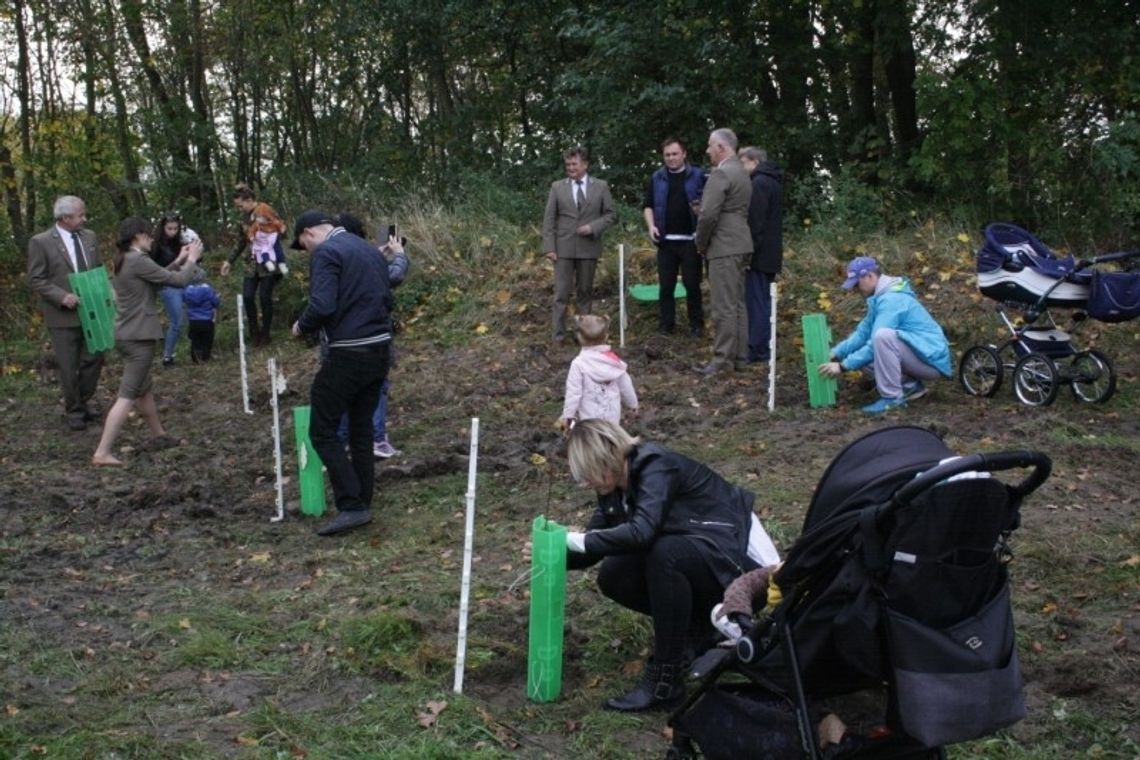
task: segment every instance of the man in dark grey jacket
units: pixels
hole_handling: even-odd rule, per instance
[[[753,245],[753,250],[746,276],[746,302],[748,321],[748,362],[768,361],[770,357],[770,340],[773,327],[770,323],[771,302],[770,286],[782,269],[782,172],[779,166],[769,160],[765,150],[749,146],[740,151],[740,160],[751,176],[752,194],[749,209],[749,224]]]

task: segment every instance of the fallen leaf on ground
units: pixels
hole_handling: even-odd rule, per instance
[[[435,724],[440,713],[448,707],[448,702],[442,701],[428,701],[425,706],[426,712],[417,712],[416,716],[417,722],[422,728],[429,728]]]

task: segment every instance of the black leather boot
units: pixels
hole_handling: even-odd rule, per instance
[[[660,664],[650,660],[646,664],[638,685],[628,694],[607,700],[605,704],[606,709],[625,712],[634,712],[650,710],[669,710],[679,705],[685,697],[685,688],[682,682],[682,672],[677,664],[670,663]]]

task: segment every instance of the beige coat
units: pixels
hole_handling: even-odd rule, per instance
[[[602,233],[615,222],[615,212],[612,198],[607,182],[587,176],[586,189],[586,202],[581,210],[576,207],[573,195],[573,182],[567,178],[556,181],[551,186],[544,215],[542,248],[543,252],[555,251],[560,259],[598,259],[602,252]],[[575,230],[582,224],[589,224],[592,230],[590,236],[579,236]]]
[[[78,312],[75,308],[68,309],[62,306],[63,299],[72,292],[67,276],[75,271],[65,243],[57,226],[53,224],[51,228],[32,237],[27,248],[28,269],[27,280],[32,290],[41,296],[45,326],[49,328],[80,328]],[[98,252],[98,242],[95,233],[83,228],[79,231],[81,243],[86,255],[89,269],[102,265]]]
[[[752,254],[753,246],[748,220],[748,213],[752,190],[750,179],[740,160],[733,155],[711,171],[703,193],[699,218],[695,235],[696,248],[709,259],[742,254]]]
[[[166,269],[158,265],[149,255],[131,250],[124,255],[121,268],[114,276],[113,281],[116,298],[117,315],[115,325],[115,341],[160,339],[164,336],[157,308],[157,293],[163,286],[184,287],[192,281],[197,269],[197,265],[188,265],[179,270]]]

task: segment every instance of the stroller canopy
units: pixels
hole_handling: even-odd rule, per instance
[[[851,443],[836,456],[821,478],[807,512],[803,528],[805,534],[830,516],[884,501],[899,487],[917,474],[954,454],[939,437],[929,430],[913,426],[895,426],[874,431]]]
[[[1059,257],[1043,243],[1027,231],[1011,224],[993,223],[985,228],[985,243],[975,256],[979,290],[986,296],[999,301],[1030,305],[1044,301],[1043,305],[1072,308],[1083,308],[1087,303],[1091,273],[1078,271],[1077,263],[1071,255]]]

